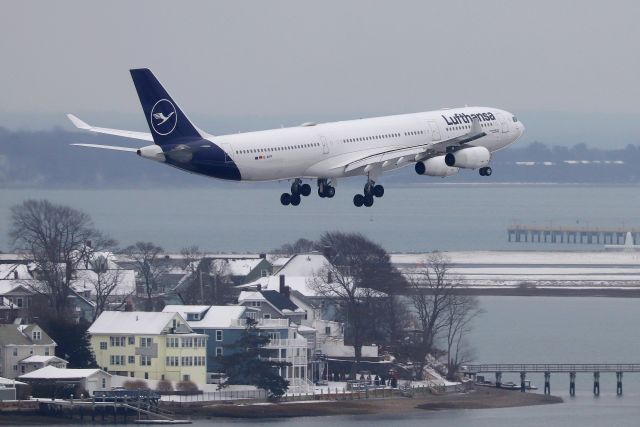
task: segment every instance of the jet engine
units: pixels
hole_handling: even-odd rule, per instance
[[[417,162],[415,165],[415,171],[420,175],[435,176],[444,177],[456,174],[459,170],[458,167],[452,167],[448,166],[445,162],[445,155],[430,158],[426,160]]]
[[[166,160],[164,152],[160,146],[156,145],[150,145],[141,148],[137,150],[137,154],[142,157],[148,159],[161,162],[165,162]]]
[[[471,147],[459,150],[455,152],[449,153],[444,156],[444,160],[447,166],[460,168],[475,169],[487,166],[490,160],[491,155],[488,149],[484,147]]]

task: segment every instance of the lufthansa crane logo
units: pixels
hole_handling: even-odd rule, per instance
[[[154,131],[159,135],[164,136],[170,134],[175,128],[177,124],[177,114],[176,109],[172,102],[166,99],[161,99],[155,103],[151,111],[150,122]]]

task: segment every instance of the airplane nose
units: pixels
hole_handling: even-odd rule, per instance
[[[519,136],[522,136],[524,134],[525,128],[525,127],[522,122],[519,122]]]

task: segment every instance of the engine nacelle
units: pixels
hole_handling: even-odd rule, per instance
[[[438,157],[433,157],[426,160],[417,162],[415,166],[415,171],[420,175],[435,176],[444,177],[456,174],[460,170],[456,167],[451,167],[446,165],[445,160],[445,156],[436,156]]]
[[[446,165],[452,167],[454,166],[459,168],[474,169],[480,168],[488,165],[491,155],[488,149],[484,147],[472,147],[459,150],[453,153],[449,153],[444,156]]]
[[[160,162],[165,162],[166,158],[164,152],[160,146],[156,145],[150,145],[141,148],[137,150],[137,154],[141,157]]]

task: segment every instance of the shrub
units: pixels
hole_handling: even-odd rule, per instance
[[[194,382],[190,381],[182,381],[177,383],[176,388],[179,392],[180,391],[188,393],[197,393],[199,390],[197,386]]]
[[[160,392],[168,392],[173,391],[173,386],[170,380],[160,380],[156,386],[156,390]]]
[[[149,387],[146,381],[139,379],[137,380],[133,380],[125,381],[123,385],[124,388],[130,390],[149,390]]]

